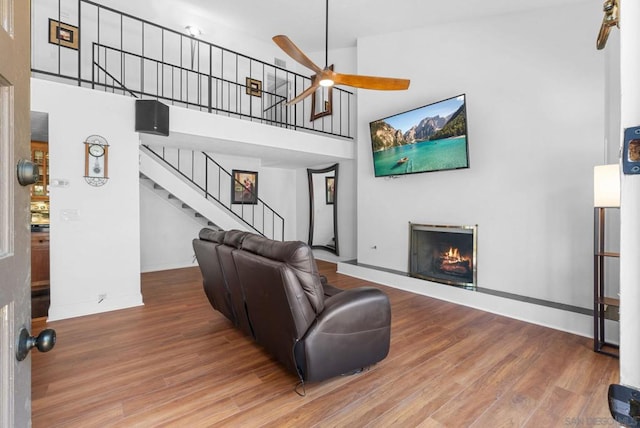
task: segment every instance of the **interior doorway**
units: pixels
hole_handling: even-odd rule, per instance
[[[48,113],[36,112],[32,111],[30,115],[31,121],[31,160],[38,165],[38,178],[36,183],[30,187],[31,231],[31,315],[33,319],[47,317],[50,304],[50,247],[49,242],[50,222],[49,216],[50,208],[49,186]]]

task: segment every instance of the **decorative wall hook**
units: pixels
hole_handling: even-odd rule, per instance
[[[611,27],[615,26],[619,28],[619,0],[605,0],[603,4],[603,9],[604,15],[602,23],[599,32],[597,40],[597,49],[600,50],[604,48],[607,42]]]

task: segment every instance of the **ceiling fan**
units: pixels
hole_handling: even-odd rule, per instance
[[[312,85],[287,103],[288,106],[297,103],[315,92],[319,86],[330,87],[334,85],[344,85],[363,89],[386,90],[405,90],[409,88],[410,80],[404,79],[337,73],[333,71],[333,65],[329,66],[328,61],[328,0],[326,0],[325,54],[325,67],[321,68],[305,55],[305,53],[299,48],[285,35],[277,35],[273,37],[273,41],[287,54],[293,59],[302,65],[317,73],[311,77],[312,81]]]

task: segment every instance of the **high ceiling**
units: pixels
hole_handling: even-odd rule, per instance
[[[188,25],[196,25],[203,30],[203,39],[216,43],[215,36],[219,31],[239,31],[255,38],[268,41],[276,34],[285,34],[306,51],[323,51],[325,46],[325,0],[99,0],[93,1],[117,9],[179,31]],[[429,24],[473,19],[482,16],[505,14],[548,7],[550,15],[555,7],[563,4],[593,2],[595,8],[601,8],[600,3],[589,0],[407,0],[329,0],[329,48],[355,47],[357,37],[401,31],[425,26]]]
[[[239,33],[270,44],[274,35],[285,34],[306,53],[321,52],[325,49],[325,0],[92,0],[95,2],[180,32],[188,25],[195,25],[203,31],[201,39],[227,47],[234,48],[219,42]],[[593,0],[423,0],[329,0],[329,49],[355,47],[358,38],[419,28],[433,24],[469,20],[488,16],[505,15],[505,20],[512,13],[545,8],[552,14],[558,5],[590,2],[595,9],[600,9],[602,4]],[[267,166],[295,167],[316,165],[320,162],[338,161],[340,159],[323,159],[289,151],[285,154],[280,150],[258,150],[254,147],[247,147],[244,154],[236,143],[233,155],[259,156]],[[215,141],[192,141],[188,143],[204,145],[208,150]],[[215,148],[222,153],[228,144]],[[186,137],[181,135],[181,141],[186,141]]]

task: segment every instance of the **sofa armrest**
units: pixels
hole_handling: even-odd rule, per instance
[[[324,310],[307,332],[297,353],[298,363],[306,381],[318,381],[357,370],[372,365],[385,358],[389,352],[391,313],[388,297],[379,289],[372,287],[361,287],[361,288],[345,290],[327,299]]]
[[[374,287],[362,287],[354,289],[346,289],[325,300],[325,310],[318,316],[317,323],[313,328],[327,333],[342,334],[390,326],[391,317],[390,303],[387,296],[380,290]]]
[[[323,289],[323,293],[325,297],[325,300],[335,295],[344,291],[344,290],[336,287],[332,285],[327,282],[326,277],[321,276],[321,282]]]

